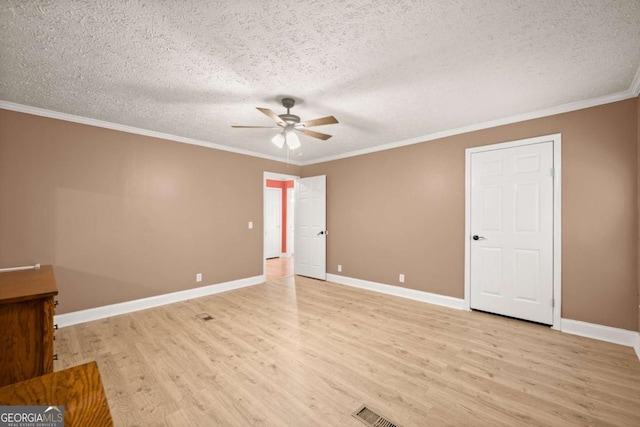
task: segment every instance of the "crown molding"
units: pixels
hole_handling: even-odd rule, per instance
[[[286,160],[278,157],[264,154],[205,141],[160,132],[109,122],[91,118],[64,113],[16,103],[0,100],[0,109],[4,109],[24,113],[71,122],[135,134],[146,136],[208,148],[275,161],[286,164]],[[299,162],[289,160],[288,164],[300,166]]]
[[[285,160],[278,157],[210,142],[109,122],[5,101],[0,100],[0,109],[4,109],[99,127],[152,137],[234,153],[300,166],[305,166],[353,157],[425,142],[466,133],[520,122],[569,112],[611,103],[640,96],[640,68],[639,68],[628,90],[604,96],[574,102],[500,119],[494,120],[433,133],[367,148],[305,161]]]
[[[554,107],[544,109],[500,119],[489,121],[425,135],[403,140],[340,154],[302,162],[300,166],[305,166],[357,156],[401,147],[471,132],[515,123],[574,111],[619,101],[631,98],[636,97],[633,93],[632,89],[629,90],[595,98],[569,103]],[[636,79],[633,84],[640,85],[639,76],[640,74],[636,74]]]

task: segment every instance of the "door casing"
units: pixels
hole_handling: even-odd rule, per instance
[[[465,309],[470,310],[471,262],[471,165],[471,155],[475,153],[493,150],[517,147],[545,142],[553,142],[553,166],[554,172],[553,193],[553,290],[554,300],[552,329],[561,330],[561,175],[561,133],[549,135],[471,148],[465,149],[465,244],[464,305]]]

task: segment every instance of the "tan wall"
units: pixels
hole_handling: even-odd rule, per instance
[[[406,274],[406,287],[463,298],[464,212],[464,148],[561,132],[563,139],[563,317],[628,329],[640,329],[638,257],[638,163],[640,98],[332,162],[300,168],[251,157],[19,113],[0,110],[0,267],[37,262],[54,264],[61,296],[62,313],[196,287],[195,272],[204,273],[202,286],[262,274],[262,171],[308,176],[326,174],[328,185],[328,272],[337,274],[337,264],[343,264],[342,275],[396,285],[398,273]],[[254,221],[254,230],[247,230],[247,221]]]
[[[638,100],[631,99],[626,101],[446,138],[386,151],[304,167],[303,176],[327,174],[327,226],[329,230],[327,256],[328,272],[337,274],[337,264],[344,266],[341,275],[398,286],[398,273],[407,275],[404,287],[461,298],[464,292],[464,177],[466,148],[562,132],[562,240],[562,317],[632,330],[638,329],[638,239],[637,128]]]
[[[300,175],[300,168],[262,159],[100,128],[8,111],[0,109],[0,266],[23,265],[36,262],[54,265],[60,292],[60,313],[68,312],[253,276],[262,275],[263,193],[263,171]],[[195,283],[195,273],[203,273],[203,282]],[[247,222],[254,221],[254,230],[248,230]]]

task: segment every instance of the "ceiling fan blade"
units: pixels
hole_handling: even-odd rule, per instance
[[[333,116],[329,116],[321,118],[307,121],[300,123],[300,124],[305,126],[306,127],[320,126],[322,125],[335,124],[339,123],[337,119]]]
[[[230,127],[235,128],[269,128],[271,129],[276,128],[278,127],[270,126],[245,126],[233,125]]]
[[[282,119],[271,110],[267,108],[265,108],[255,107],[261,112],[269,117],[273,120],[279,125],[284,127],[286,124]]]
[[[302,128],[295,129],[307,135],[316,138],[324,140],[327,140],[333,136],[331,135],[326,134],[318,132],[317,132]]]

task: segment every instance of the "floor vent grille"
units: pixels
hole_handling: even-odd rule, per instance
[[[196,319],[197,318],[203,321],[207,321],[214,320],[214,318],[210,315],[207,313],[203,313],[196,315]]]
[[[367,425],[371,427],[399,427],[398,425],[383,417],[365,405],[363,405],[355,411],[352,415],[357,419]]]

